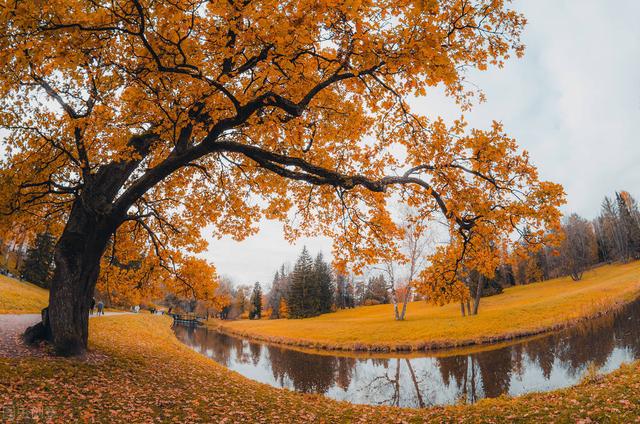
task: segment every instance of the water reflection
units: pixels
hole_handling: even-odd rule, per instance
[[[486,397],[496,397],[504,394],[517,395],[534,391],[543,391],[577,384],[590,362],[607,372],[617,369],[622,363],[640,358],[640,302],[636,302],[617,313],[593,320],[572,329],[494,349],[467,354],[410,356],[386,357],[359,357],[337,356],[302,352],[278,346],[251,342],[204,328],[193,328],[177,326],[174,330],[178,338],[197,351],[249,378],[278,387],[283,387],[306,393],[320,393],[330,397],[356,403],[379,404],[414,407],[453,403],[461,400],[471,403]]]

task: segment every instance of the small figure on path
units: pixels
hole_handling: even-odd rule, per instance
[[[94,314],[94,310],[96,305],[96,302],[95,297],[93,297],[91,302],[90,309],[90,315],[92,315]]]
[[[139,305],[135,305],[137,306],[134,306],[134,313],[137,313],[135,314],[139,313],[140,308]]]
[[[104,303],[101,301],[100,300],[97,304],[97,315],[104,315]]]

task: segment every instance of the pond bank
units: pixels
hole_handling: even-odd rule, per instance
[[[201,354],[248,378],[280,388],[286,388],[300,392],[322,394],[333,399],[362,404],[419,407],[446,405],[463,402],[472,403],[484,398],[493,398],[505,395],[516,396],[538,391],[546,391],[573,386],[596,371],[604,373],[612,372],[624,364],[640,359],[640,300],[608,315],[585,322],[569,329],[508,344],[487,345],[481,348],[429,353],[377,353],[317,352],[252,341],[227,335],[205,327],[174,326],[174,331],[178,339]]]
[[[229,321],[209,320],[209,325],[227,334],[259,341],[309,349],[355,351],[390,352],[419,352],[453,348],[512,340],[570,327],[586,320],[593,319],[614,311],[638,298],[640,294],[640,261],[627,264],[602,266],[586,273],[582,281],[576,282],[567,277],[529,285],[507,288],[503,294],[482,299],[479,315],[464,318],[460,316],[458,305],[454,304],[441,307],[428,306],[423,302],[414,302],[409,305],[406,321],[398,322],[393,320],[391,305],[379,305],[339,311],[313,318],[294,320],[254,320]]]

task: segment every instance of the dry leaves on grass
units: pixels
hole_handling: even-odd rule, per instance
[[[168,318],[145,315],[108,316],[91,322],[91,345],[94,355],[99,353],[101,360],[52,358],[0,358],[0,406],[5,420],[45,422],[154,422],[254,422],[263,423],[302,422],[332,423],[337,422],[388,423],[452,422],[574,422],[580,419],[601,422],[613,421],[632,422],[640,416],[640,367],[638,363],[627,366],[595,383],[587,383],[571,389],[543,394],[533,394],[514,399],[506,398],[484,400],[473,406],[460,406],[419,410],[355,405],[331,400],[318,395],[304,395],[274,388],[248,380],[184,346],[172,335]]]

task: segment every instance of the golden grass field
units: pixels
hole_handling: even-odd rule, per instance
[[[47,306],[49,295],[48,291],[33,284],[16,280],[0,274],[0,314],[15,313],[39,313],[43,308]]]
[[[461,317],[459,304],[451,304],[440,307],[428,305],[424,302],[413,302],[408,306],[407,319],[399,323],[393,319],[392,305],[380,305],[354,308],[307,319],[215,321],[211,323],[230,333],[267,341],[311,348],[357,350],[419,350],[429,348],[449,347],[502,340],[533,334],[567,325],[578,320],[597,315],[617,307],[640,296],[640,261],[630,263],[602,266],[585,273],[581,281],[575,282],[566,277],[533,284],[508,288],[502,294],[481,299],[479,316]]]
[[[331,400],[320,395],[300,394],[251,381],[199,354],[179,342],[171,332],[169,317],[148,315],[121,315],[90,319],[90,354],[83,358],[28,357],[18,358],[0,358],[0,406],[10,422],[96,422],[103,423],[172,422],[188,423],[195,422],[334,423],[349,422],[373,423],[474,422],[598,422],[633,422],[640,414],[640,362],[630,364],[607,376],[595,378],[572,388],[547,393],[531,394],[516,398],[505,397],[482,400],[475,405],[410,409],[357,405]]]

